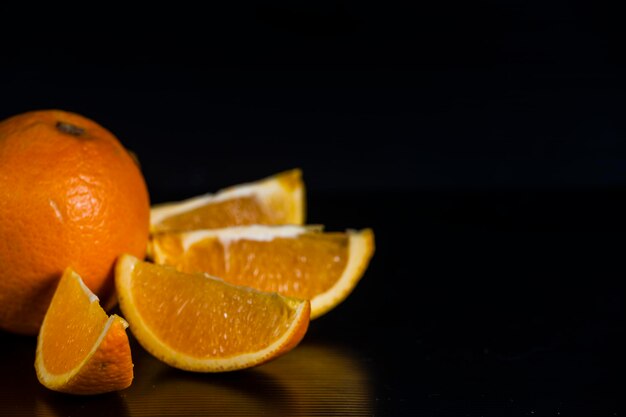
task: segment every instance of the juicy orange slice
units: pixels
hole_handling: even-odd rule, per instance
[[[250,288],[236,286],[205,274],[186,274],[169,267],[143,262],[129,255],[123,255],[118,261],[116,268],[116,284],[120,306],[130,325],[131,330],[141,345],[155,357],[174,367],[185,370],[201,372],[215,372],[235,370],[254,366],[275,358],[296,346],[303,337],[308,327],[310,312],[310,302],[286,297],[275,293],[264,293]]]
[[[176,231],[219,228],[238,225],[257,224],[303,224],[305,215],[305,193],[300,170],[294,169],[270,177],[260,181],[233,186],[225,189],[213,195],[208,194],[188,199],[180,202],[168,203],[153,206],[151,213],[151,232],[155,233],[167,231]]]
[[[117,315],[108,316],[98,303],[98,299],[87,287],[77,273],[68,268],[63,275],[59,283],[40,329],[37,345],[35,366],[38,379],[43,385],[52,390],[75,394],[98,394],[127,388],[133,380],[133,367],[129,343],[126,331],[128,323]]]
[[[354,231],[350,230],[345,233],[322,233],[319,227],[281,226],[261,226],[255,225],[212,230],[201,230],[179,233],[167,233],[154,236],[151,244],[155,263],[171,265],[184,272],[206,272],[220,277],[233,284],[250,286],[263,291],[279,292],[283,295],[311,300],[311,318],[318,317],[342,302],[354,289],[362,276],[374,251],[374,238],[372,230]]]

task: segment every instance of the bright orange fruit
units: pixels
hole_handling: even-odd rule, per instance
[[[169,365],[186,370],[201,372],[221,372],[251,367],[275,358],[296,346],[305,334],[309,323],[310,303],[272,293],[265,293],[246,287],[235,286],[205,274],[186,274],[169,267],[143,262],[129,255],[123,255],[118,262],[116,269],[116,284],[121,308],[135,337],[148,352]]]
[[[144,257],[149,230],[149,198],[143,177],[137,165],[127,151],[111,133],[96,123],[77,114],[56,110],[27,112],[0,122],[0,328],[18,333],[37,334],[59,278],[67,266],[74,268],[83,278],[87,286],[98,295],[106,307],[113,299],[113,266],[116,258],[124,252]]]
[[[238,225],[257,224],[303,224],[305,215],[305,193],[300,170],[294,169],[255,182],[233,186],[225,189],[213,195],[207,194],[179,202],[159,204],[154,206],[151,211],[151,230],[154,234],[163,232],[218,228]]]
[[[39,381],[48,388],[57,391],[75,394],[95,394],[124,389],[131,384],[133,377],[133,367],[129,343],[126,331],[127,323],[117,315],[108,316],[98,303],[98,299],[85,285],[78,274],[68,268],[61,278],[40,330],[37,345],[35,367]]]
[[[374,236],[371,229],[356,231],[350,230],[345,233],[324,233],[317,227],[281,226],[262,226],[254,225],[212,230],[201,230],[178,233],[167,233],[155,235],[152,240],[152,254],[156,263],[171,265],[184,272],[207,272],[234,284],[250,286],[263,291],[278,292],[284,295],[311,300],[311,318],[318,317],[338,305],[353,291],[366,269],[374,250]]]

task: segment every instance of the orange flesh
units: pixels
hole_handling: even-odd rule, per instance
[[[310,299],[330,289],[341,276],[347,264],[349,240],[347,235],[340,233],[302,234],[295,238],[276,238],[271,241],[238,240],[230,242],[225,248],[217,239],[210,238],[192,245],[182,259],[174,264],[181,270],[187,272],[199,272],[204,271],[237,285],[248,285],[263,291],[276,292],[289,296],[304,299]]]
[[[164,219],[157,227],[158,231],[175,230],[190,230],[206,228],[208,229],[239,225],[260,224],[273,224],[277,221],[273,217],[268,215],[260,204],[257,198],[253,196],[247,196],[228,200],[199,207],[190,211]]]
[[[105,312],[96,301],[92,304],[76,279],[62,279],[60,284],[46,317],[42,347],[43,363],[48,372],[54,374],[62,374],[73,369],[82,362],[93,347],[101,333],[108,318]]]
[[[277,294],[265,294],[246,288],[237,288],[221,281],[198,274],[190,276],[171,269],[149,264],[139,264],[134,271],[131,286],[133,301],[146,326],[151,329],[155,336],[175,350],[199,358],[226,357],[262,349],[283,334],[292,323],[294,312]],[[194,334],[190,339],[189,333]]]

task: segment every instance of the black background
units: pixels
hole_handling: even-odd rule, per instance
[[[181,199],[300,166],[308,188],[309,222],[326,224],[328,230],[374,227],[378,250],[363,281],[347,302],[313,324],[308,337],[356,349],[368,364],[374,383],[374,414],[383,415],[623,415],[624,289],[623,260],[626,202],[626,146],[623,26],[619,11],[603,3],[512,1],[430,2],[410,6],[388,3],[271,1],[202,10],[173,5],[138,8],[110,5],[97,10],[38,8],[31,10],[3,4],[2,51],[0,58],[0,118],[33,109],[60,108],[81,113],[105,125],[139,156],[153,202]]]

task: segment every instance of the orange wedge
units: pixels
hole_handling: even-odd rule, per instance
[[[133,380],[133,367],[129,343],[126,331],[128,323],[117,315],[108,316],[98,303],[98,299],[87,287],[77,273],[68,268],[63,275],[58,285],[39,332],[36,354],[35,366],[38,379],[43,385],[52,390],[75,394],[98,394],[127,388]]]
[[[238,185],[227,188],[215,194],[208,194],[192,198],[179,202],[159,204],[152,207],[151,212],[151,233],[156,233],[168,231],[181,231],[188,230],[220,228],[231,226],[251,224],[303,224],[305,215],[305,194],[300,169],[293,169],[256,182]]]
[[[264,293],[250,288],[236,286],[205,274],[186,274],[169,267],[143,262],[129,255],[122,255],[116,266],[116,284],[120,306],[130,325],[131,330],[141,345],[155,357],[174,367],[185,370],[201,372],[217,372],[235,370],[254,366],[273,359],[295,347],[303,337],[308,327],[311,303],[271,293]]]
[[[323,233],[319,227],[284,226],[261,226],[256,225],[221,229],[161,234],[153,237],[152,246],[155,263],[171,265],[184,272],[207,272],[234,284],[250,286],[263,291],[278,292],[284,295],[311,300],[311,318],[315,318],[334,308],[352,292],[361,278],[374,251],[374,237],[371,229],[341,233]]]

